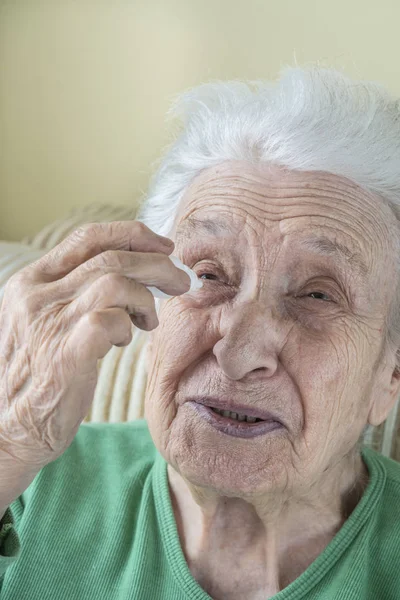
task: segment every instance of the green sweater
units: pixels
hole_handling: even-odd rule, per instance
[[[145,420],[127,423],[109,424],[82,424],[72,444],[62,456],[41,470],[27,490],[9,507],[0,524],[0,600],[206,600],[210,598],[191,575],[181,548],[169,494],[165,459],[155,450]],[[400,600],[400,464],[369,449],[363,449],[363,455],[370,474],[370,481],[361,500],[349,518],[326,548],[302,575],[275,596],[273,600]]]

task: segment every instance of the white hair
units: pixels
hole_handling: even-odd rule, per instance
[[[336,70],[317,67],[285,69],[276,83],[264,82],[218,82],[201,85],[181,95],[172,111],[172,115],[179,118],[183,127],[176,139],[167,152],[151,182],[148,194],[141,206],[137,218],[157,233],[168,236],[173,227],[178,207],[185,191],[195,177],[204,169],[229,160],[243,160],[252,163],[270,163],[301,171],[323,171],[346,177],[358,185],[386,200],[400,222],[400,101],[392,98],[384,88],[375,83],[352,80]],[[400,340],[400,290],[388,316],[387,341],[398,348]]]
[[[378,84],[352,80],[332,68],[286,68],[277,82],[220,82],[204,84],[182,94],[171,111],[173,116],[180,119],[183,129],[167,152],[151,182],[148,194],[137,217],[160,235],[168,235],[172,229],[178,206],[187,187],[202,170],[228,160],[244,160],[253,163],[271,163],[302,171],[323,171],[347,177],[360,186],[385,198],[396,206],[400,206],[400,101],[391,98],[387,91]]]

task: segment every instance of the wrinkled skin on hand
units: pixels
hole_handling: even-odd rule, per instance
[[[125,346],[132,340],[132,323],[144,330],[154,329],[158,324],[153,295],[145,286],[152,285],[171,295],[186,293],[190,286],[189,277],[169,260],[174,244],[157,235],[139,221],[122,221],[109,223],[88,224],[75,231],[54,249],[12,277],[6,287],[0,313],[0,475],[11,489],[11,496],[17,497],[43,466],[59,457],[71,443],[92,402],[97,381],[97,362],[114,346]]]

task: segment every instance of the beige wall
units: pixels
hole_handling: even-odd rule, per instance
[[[345,69],[349,74],[382,82],[400,96],[399,45],[400,2],[396,0],[151,0],[47,0],[0,0],[0,239],[17,240],[38,230],[50,221],[66,214],[72,207],[96,201],[120,204],[134,204],[146,187],[152,164],[169,138],[165,115],[172,97],[181,90],[206,80],[221,78],[274,78],[282,65],[320,60],[324,63]]]

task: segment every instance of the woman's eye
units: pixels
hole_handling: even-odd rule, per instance
[[[311,293],[306,296],[309,297],[313,297],[318,300],[322,300],[326,302],[332,302],[332,299],[326,294],[322,292],[311,292]]]
[[[217,277],[215,274],[206,272],[204,273],[202,273],[198,274],[199,279],[209,279],[213,280],[218,278]]]

